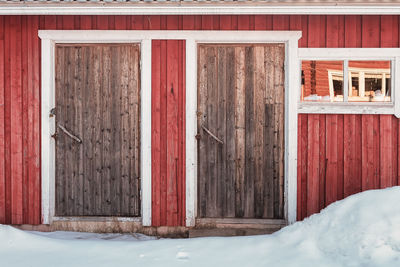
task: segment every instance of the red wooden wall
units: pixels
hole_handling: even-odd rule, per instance
[[[300,47],[399,47],[399,16],[329,16],[271,15],[235,16],[226,15],[222,16],[0,16],[0,85],[0,130],[0,223],[13,224],[40,224],[40,41],[37,34],[39,29],[137,29],[249,30],[302,30],[303,36],[299,43]],[[346,195],[368,188],[376,188],[394,184],[394,174],[398,169],[397,155],[398,133],[398,120],[390,116],[368,115],[300,115],[299,156],[299,219],[318,210],[327,204]],[[184,43],[175,41],[156,41],[152,44],[159,56],[153,55],[154,62],[153,69],[161,68],[153,77],[153,89],[160,88],[153,95],[152,149],[153,155],[153,224],[158,225],[182,225],[184,221],[184,146],[184,77],[183,73],[184,65]],[[336,133],[335,127],[340,127],[343,120],[343,135]],[[173,68],[166,68],[166,62],[172,62]],[[174,88],[174,94],[169,93],[171,84]],[[325,164],[330,172],[324,175]],[[378,146],[371,136],[380,141]],[[318,161],[307,160],[318,156]],[[329,160],[337,157],[337,161]]]

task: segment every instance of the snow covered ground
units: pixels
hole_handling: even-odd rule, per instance
[[[56,232],[50,233],[24,232],[8,226],[0,225],[0,267],[53,266],[86,266],[90,267],[111,266],[229,266],[319,266],[400,266],[400,186],[387,189],[368,191],[352,196],[331,205],[318,214],[312,216],[304,221],[293,224],[272,235],[237,237],[181,239],[161,239],[157,240],[140,235],[99,234]]]

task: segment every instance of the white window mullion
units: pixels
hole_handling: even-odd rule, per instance
[[[349,90],[349,78],[348,64],[348,60],[344,60],[343,65],[344,63],[343,70],[343,76],[344,74],[343,81],[343,100],[344,102],[348,102]],[[350,89],[351,91],[351,88]]]

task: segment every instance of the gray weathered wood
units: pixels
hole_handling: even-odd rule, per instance
[[[56,45],[56,97],[57,109],[56,122],[64,127],[70,134],[63,133],[59,130],[56,149],[56,216],[140,216],[140,170],[139,165],[140,129],[139,110],[140,93],[139,44],[87,44]],[[78,136],[82,143],[78,142],[68,135]]]
[[[199,46],[198,77],[198,105],[199,155],[198,191],[199,218],[241,218],[282,219],[284,198],[283,191],[284,182],[283,178],[284,136],[284,44],[279,44],[203,44]],[[204,127],[209,130],[212,135],[203,131]]]

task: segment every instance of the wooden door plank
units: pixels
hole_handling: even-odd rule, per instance
[[[275,130],[277,133],[277,139],[276,146],[278,155],[277,159],[278,179],[277,193],[275,195],[274,203],[278,202],[278,207],[274,209],[274,218],[283,218],[284,214],[284,149],[284,123],[285,117],[284,100],[285,88],[284,65],[284,60],[285,56],[284,53],[285,49],[283,44],[280,44],[273,47],[276,56],[274,73],[275,71],[275,87],[276,85],[275,106],[276,111],[275,126],[276,124]]]
[[[264,208],[264,182],[263,165],[264,159],[263,155],[264,137],[264,124],[265,120],[264,103],[266,83],[265,58],[264,58],[266,47],[256,46],[254,49],[254,91],[253,95],[254,119],[254,160],[255,164],[254,175],[254,201],[255,205],[254,212],[255,212],[254,217],[259,218],[263,218]]]
[[[254,125],[254,106],[253,102],[254,98],[254,47],[245,47],[245,72],[244,76],[245,82],[245,94],[244,98],[245,106],[245,152],[245,197],[244,216],[250,218],[254,217],[254,180],[255,174],[254,147],[255,138]]]
[[[129,128],[130,135],[128,135],[130,140],[129,145],[129,154],[130,160],[129,164],[130,176],[129,182],[130,194],[129,207],[128,212],[137,216],[141,216],[140,183],[141,178],[140,175],[140,144],[141,140],[140,135],[140,67],[140,47],[137,45],[130,47],[131,51],[131,57],[134,61],[131,67],[128,84],[133,87],[129,90],[128,98]],[[135,128],[135,132],[131,130]]]
[[[198,46],[199,51],[198,58],[198,75],[199,79],[198,84],[198,95],[197,116],[198,124],[197,126],[199,139],[198,150],[199,166],[198,170],[199,192],[199,200],[198,209],[200,217],[207,217],[207,182],[208,178],[207,151],[207,137],[204,133],[202,126],[208,127],[207,122],[208,121],[207,106],[208,93],[207,88],[208,85],[207,80],[208,75],[207,56],[207,51],[205,46]]]
[[[244,47],[235,47],[235,53],[236,67],[235,71],[236,83],[236,90],[235,94],[236,98],[235,107],[235,118],[236,138],[235,136],[236,144],[236,155],[235,160],[236,164],[235,185],[235,190],[236,194],[235,199],[235,217],[243,217],[245,212],[245,143],[245,81],[244,77],[245,69],[245,51]]]
[[[112,108],[112,91],[110,77],[109,77],[112,68],[111,63],[111,48],[106,46],[102,48],[103,52],[102,63],[102,73],[104,73],[102,80],[101,78],[102,98],[102,130],[101,128],[102,136],[102,145],[101,149],[102,167],[102,177],[101,181],[102,187],[102,197],[101,195],[102,203],[102,214],[111,214],[111,183],[110,179],[112,174],[111,173],[111,165],[112,139],[111,133],[112,123],[111,113],[110,111]]]
[[[100,82],[99,81],[100,75],[95,75],[95,73],[100,73],[100,66],[99,57],[101,57],[101,51],[99,47],[91,49],[88,47],[82,47],[84,57],[83,62],[84,66],[92,66],[86,68],[85,74],[83,78],[83,96],[85,100],[93,100],[91,101],[84,101],[83,106],[84,106],[83,115],[83,123],[86,128],[82,135],[82,138],[84,146],[84,169],[85,177],[83,185],[84,196],[83,197],[83,214],[89,214],[92,212],[96,215],[96,207],[95,202],[97,198],[97,195],[94,188],[97,184],[98,172],[95,167],[98,162],[94,162],[96,157],[94,149],[95,149],[97,139],[96,136],[97,131],[96,130],[98,121],[95,119],[98,117],[98,113],[93,114],[92,110],[96,110],[96,104],[99,98],[97,95],[101,92]],[[95,88],[98,90],[91,90],[91,88]]]
[[[274,179],[276,170],[274,162],[275,130],[275,101],[276,97],[275,80],[275,51],[272,49],[265,49],[265,65],[266,79],[266,90],[264,100],[265,106],[264,108],[265,118],[264,141],[263,139],[264,147],[263,152],[264,158],[263,162],[264,170],[264,215],[267,218],[274,218]]]
[[[227,79],[227,75],[226,71],[227,67],[226,62],[226,51],[225,47],[218,47],[216,52],[217,74],[217,100],[218,100],[216,109],[217,115],[217,128],[215,132],[218,138],[225,142],[226,142],[226,123],[227,111],[226,109],[227,87],[226,83]],[[216,162],[217,174],[216,178],[217,182],[217,187],[216,202],[217,214],[224,217],[226,208],[225,180],[227,175],[226,172],[226,165],[227,161],[226,157],[227,149],[226,151],[227,146],[216,142],[217,154]]]
[[[235,158],[236,153],[235,140],[235,75],[235,49],[232,47],[228,47],[226,50],[226,136],[225,140],[226,152],[226,166],[225,189],[224,193],[226,197],[224,215],[226,217],[235,217],[235,174],[236,176],[235,167]]]
[[[212,133],[216,134],[218,129],[218,123],[217,119],[218,113],[218,95],[217,88],[218,90],[217,61],[217,52],[215,47],[207,47],[207,67],[208,71],[207,80],[207,105],[206,107],[208,116],[207,117],[207,124],[205,127]],[[208,158],[207,156],[208,173],[209,177],[207,191],[207,216],[213,217],[217,216],[217,174],[217,149],[220,144],[209,134],[205,134],[207,141],[207,148]]]

